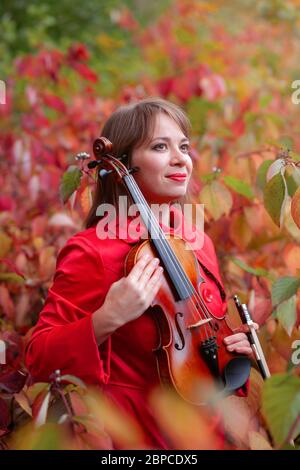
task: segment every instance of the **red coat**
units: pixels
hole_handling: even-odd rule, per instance
[[[159,383],[155,356],[152,351],[157,344],[158,339],[155,325],[149,313],[145,312],[141,317],[122,326],[98,347],[95,338],[91,318],[91,314],[101,306],[112,283],[124,276],[124,259],[137,240],[132,238],[99,240],[96,233],[96,227],[92,227],[74,235],[59,252],[54,280],[35,328],[26,349],[26,363],[35,381],[48,381],[50,375],[55,369],[60,369],[62,374],[71,374],[81,378],[85,383],[101,385],[105,393],[137,419],[145,431],[149,445],[155,448],[168,448],[168,445],[158,430],[146,402],[147,391]],[[208,236],[204,234],[204,243],[203,248],[195,252],[198,260],[206,266],[221,284],[217,260],[213,244]],[[226,311],[226,301],[222,300],[219,287],[213,280],[207,279],[204,295],[210,299],[210,308],[217,311]]]

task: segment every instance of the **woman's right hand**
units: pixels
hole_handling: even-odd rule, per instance
[[[151,258],[151,255],[146,254],[140,257],[128,275],[113,283],[108,291],[103,306],[93,314],[93,320],[95,333],[100,343],[108,336],[108,330],[111,329],[110,333],[126,323],[136,319],[145,312],[145,311],[151,304],[161,285],[162,279],[163,268],[159,266],[159,258]]]

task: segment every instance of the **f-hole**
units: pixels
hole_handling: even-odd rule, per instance
[[[183,318],[183,314],[179,312],[177,312],[175,316],[175,323],[178,334],[181,340],[181,345],[177,343],[175,343],[175,348],[180,351],[181,350],[184,348],[185,344],[184,336],[180,326],[179,323],[179,317]]]

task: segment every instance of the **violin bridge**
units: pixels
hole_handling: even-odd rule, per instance
[[[207,318],[209,319],[203,319],[194,324],[188,326],[188,329],[193,329],[203,325],[211,321],[211,319]]]

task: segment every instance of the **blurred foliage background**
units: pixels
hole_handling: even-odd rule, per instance
[[[215,242],[229,299],[235,292],[249,305],[255,320],[261,325],[260,336],[273,377],[263,384],[256,370],[252,371],[249,398],[234,398],[222,408],[226,425],[237,448],[267,449],[291,447],[291,440],[300,433],[299,341],[300,299],[300,170],[299,95],[295,81],[299,80],[300,20],[300,0],[234,0],[230,1],[172,0],[149,1],[143,0],[86,0],[84,4],[76,0],[46,1],[2,0],[0,6],[0,78],[6,84],[6,105],[0,105],[0,330],[7,349],[7,363],[0,368],[0,433],[2,448],[109,448],[109,437],[103,431],[103,423],[122,448],[143,447],[143,437],[134,424],[129,428],[129,419],[115,413],[95,391],[87,391],[79,379],[69,377],[69,388],[63,389],[56,376],[49,378],[49,383],[30,386],[23,360],[24,343],[37,319],[53,277],[57,253],[71,235],[80,229],[91,204],[96,176],[87,170],[85,162],[74,158],[79,151],[91,152],[91,146],[105,120],[118,105],[151,95],[162,96],[184,106],[193,124],[192,155],[195,169],[190,191],[193,202],[205,204],[205,228]],[[190,410],[181,403],[173,404],[182,424],[181,430],[171,429],[173,417],[163,414],[165,401],[174,399],[158,393],[151,402],[162,427],[177,448],[218,448],[218,441],[208,428],[207,416],[200,414],[194,422]],[[196,436],[190,432],[196,426],[203,431]],[[47,422],[47,416],[53,407],[52,422]],[[89,422],[91,409],[96,419]],[[24,440],[24,424],[28,432]],[[61,400],[64,406],[55,408]]]

